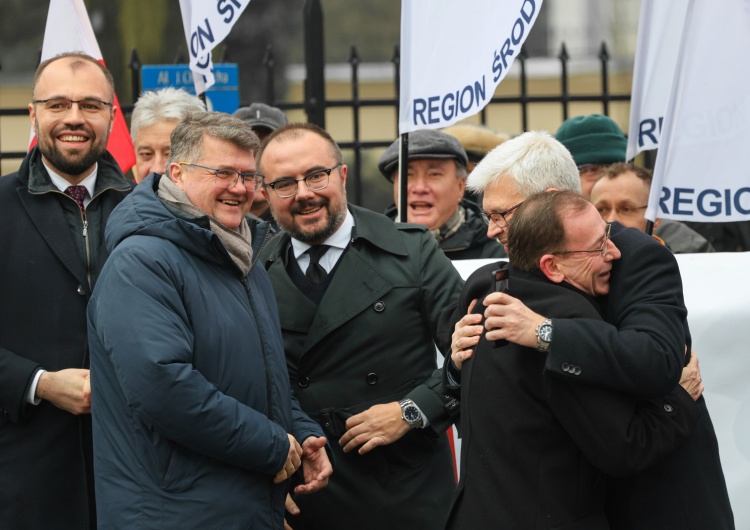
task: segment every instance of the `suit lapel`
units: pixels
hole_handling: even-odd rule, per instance
[[[388,292],[393,288],[392,282],[386,278],[365,259],[357,248],[351,245],[342,256],[335,271],[333,278],[323,298],[312,322],[304,349],[305,353],[323,338],[349,321]]]
[[[20,200],[32,223],[53,253],[81,285],[85,286],[88,292],[88,280],[85,265],[77,251],[75,241],[54,191],[38,195],[33,195],[23,188],[18,188]]]
[[[318,307],[315,303],[299,290],[290,277],[286,270],[284,260],[279,256],[268,269],[268,273],[273,279],[273,285],[278,304],[282,329],[291,331],[304,333],[308,331],[310,322]]]

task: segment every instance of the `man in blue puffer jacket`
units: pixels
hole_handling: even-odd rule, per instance
[[[241,120],[217,113],[200,113],[184,119],[173,132],[166,176],[151,175],[112,215],[105,234],[110,255],[88,308],[96,489],[99,528],[230,528],[283,529],[284,501],[292,479],[297,479],[296,492],[308,493],[324,487],[332,470],[321,428],[303,413],[291,395],[275,298],[265,269],[252,264],[262,242],[246,219],[257,184],[254,155],[259,145],[256,135]]]

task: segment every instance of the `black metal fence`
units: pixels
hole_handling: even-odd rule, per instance
[[[273,74],[276,67],[271,47],[267,49],[264,60],[264,67],[268,70],[265,102],[285,110],[304,110],[308,121],[326,128],[326,110],[341,108],[350,109],[352,137],[350,141],[339,142],[342,150],[351,150],[352,154],[350,174],[354,177],[350,183],[350,200],[356,204],[363,204],[362,174],[363,154],[366,150],[388,146],[399,133],[395,129],[391,137],[375,141],[362,141],[363,120],[362,115],[364,109],[379,107],[393,112],[397,125],[399,108],[400,58],[399,47],[395,47],[391,61],[393,68],[394,97],[378,99],[360,97],[359,71],[361,62],[357,49],[352,45],[349,60],[351,97],[344,99],[327,99],[326,94],[323,15],[319,0],[307,0],[304,9],[304,38],[306,75],[303,101],[292,101],[276,100]],[[518,94],[510,96],[494,96],[479,116],[480,123],[487,124],[487,110],[497,105],[516,106],[520,111],[522,131],[528,130],[530,107],[539,104],[557,104],[561,106],[563,120],[569,117],[571,105],[577,103],[592,103],[601,105],[601,114],[610,115],[610,103],[630,101],[630,93],[611,93],[609,67],[611,60],[606,44],[602,43],[598,56],[600,87],[599,92],[587,94],[571,93],[569,68],[571,60],[564,43],[557,57],[560,66],[559,93],[552,95],[537,95],[530,93],[527,66],[529,58],[523,49],[517,60],[519,67]],[[141,75],[141,64],[137,51],[133,50],[129,64],[132,94],[140,93]],[[0,128],[5,117],[27,116],[27,108],[0,108]],[[22,151],[0,151],[0,159],[22,159],[26,153]],[[128,117],[134,104],[121,104],[123,113]],[[231,56],[231,50],[225,49],[225,53]],[[243,106],[251,103],[242,101]]]

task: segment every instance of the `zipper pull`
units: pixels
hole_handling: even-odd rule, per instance
[[[88,222],[85,218],[83,221],[83,237],[86,238],[87,236],[87,230]]]

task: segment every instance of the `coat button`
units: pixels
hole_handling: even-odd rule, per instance
[[[573,370],[574,375],[580,375],[581,373],[581,368],[577,366],[575,366]]]
[[[377,384],[378,380],[378,375],[375,373],[371,373],[367,374],[366,379],[367,384],[372,385],[373,385]]]
[[[298,378],[298,386],[301,388],[306,388],[309,386],[310,382],[309,378],[305,376]]]
[[[384,311],[385,307],[385,303],[383,301],[379,300],[374,303],[373,308],[376,312],[380,312]]]
[[[564,372],[568,372],[569,370],[569,364],[567,363],[563,363],[562,365],[562,369]]]
[[[77,288],[77,293],[82,296],[86,294],[86,293],[82,285],[79,285]]]
[[[663,407],[666,412],[669,413],[673,412],[674,409],[673,408],[670,404],[665,404],[664,407]]]

